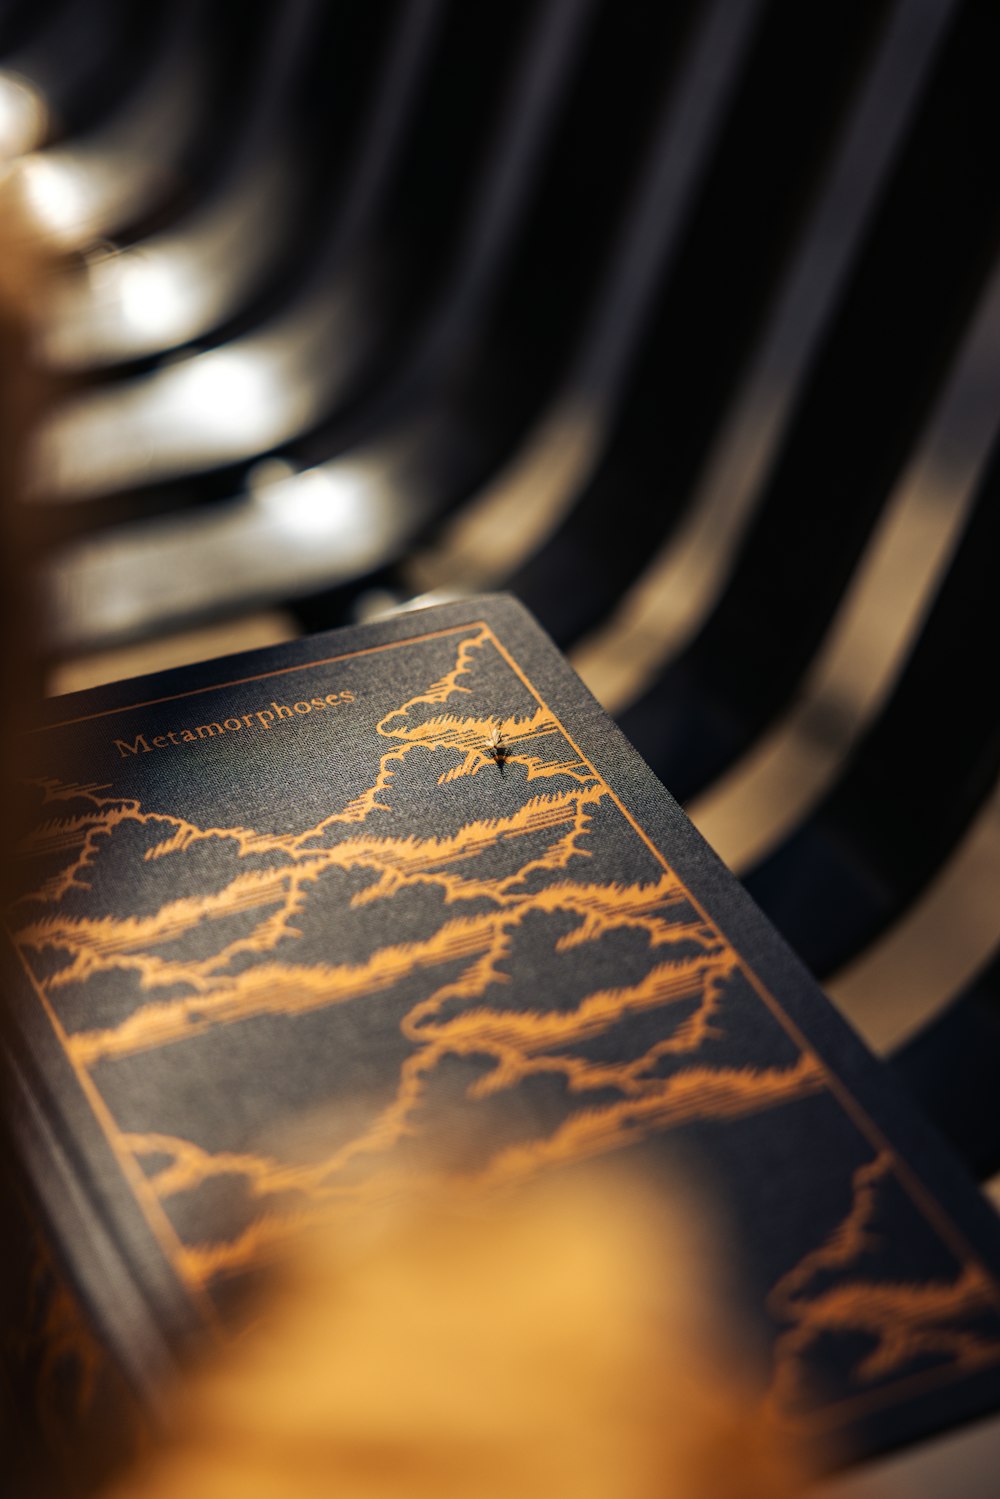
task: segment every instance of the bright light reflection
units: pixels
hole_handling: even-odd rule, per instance
[[[12,73],[0,70],[0,159],[10,159],[37,148],[47,132],[47,109],[41,96],[30,82]]]
[[[276,409],[280,409],[282,394],[280,371],[266,360],[235,349],[224,348],[205,353],[165,371],[155,411],[155,419],[161,431],[185,431],[188,444],[200,438],[222,453],[235,447],[266,447],[271,440]]]
[[[192,268],[177,255],[170,257],[141,250],[118,256],[113,290],[123,318],[133,332],[142,339],[170,339],[182,334],[191,318],[193,307]]]
[[[343,463],[335,470],[319,467],[308,470],[293,477],[254,487],[254,506],[281,530],[300,539],[309,538],[341,541],[345,543],[367,540],[372,529],[372,480],[363,466]]]
[[[19,164],[19,177],[25,199],[40,228],[54,239],[72,243],[79,237],[81,230],[92,216],[91,195],[82,176],[71,164],[52,155],[38,154],[28,158]]]

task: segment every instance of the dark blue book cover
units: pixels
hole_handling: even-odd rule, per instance
[[[26,1160],[77,1283],[120,1361],[141,1386],[191,1333],[226,1316],[231,1298],[298,1226],[326,1208],[391,1190],[421,1140],[474,1180],[510,1182],[604,1157],[668,1179],[678,1158],[720,1204],[736,1281],[761,1334],[769,1399],[795,1427],[861,1453],[889,1447],[988,1409],[1000,1399],[1000,1245],[993,1211],[847,1026],[524,610],[508,597],[462,602],[51,701],[31,744],[36,822],[23,850],[23,894],[6,918],[19,966],[14,1052],[15,1107]],[[324,1120],[307,1160],[286,1151],[299,1125]]]

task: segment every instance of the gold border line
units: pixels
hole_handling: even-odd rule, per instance
[[[852,1419],[852,1414],[864,1415],[876,1409],[892,1404],[901,1404],[906,1398],[938,1389],[961,1378],[969,1378],[993,1366],[996,1361],[995,1356],[991,1363],[984,1362],[959,1369],[954,1365],[902,1375],[893,1383],[793,1414],[776,1407],[779,1423],[791,1430],[806,1428],[819,1431],[841,1426]],[[950,1427],[917,1435],[912,1441],[926,1440],[957,1433],[959,1424],[954,1421]],[[980,1413],[967,1415],[964,1420],[987,1419],[996,1411],[985,1410]],[[890,1456],[888,1452],[874,1456]]]
[[[220,1314],[206,1291],[184,1273],[182,1264],[183,1242],[166,1213],[150,1182],[139,1167],[133,1153],[123,1146],[119,1127],[110,1108],[89,1073],[77,1063],[68,1045],[68,1035],[36,976],[12,936],[5,923],[4,930],[33,989],[41,1003],[59,1042],[135,1196],[138,1205],[172,1268],[184,1283],[207,1324],[217,1330],[221,1329]]]
[[[358,650],[223,682],[210,684],[199,688],[109,709],[67,720],[38,725],[24,731],[28,734],[35,734],[91,721],[120,713],[125,713],[210,692],[229,688],[317,667],[324,666],[387,650],[440,638],[474,628],[488,628],[484,621],[476,620],[454,627]]]

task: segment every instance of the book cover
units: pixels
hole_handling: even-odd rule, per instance
[[[882,1450],[988,1409],[1000,1400],[1000,1244],[994,1212],[857,1039],[523,608],[510,598],[474,599],[51,701],[31,743],[37,819],[24,847],[24,892],[6,918],[19,972],[12,1039],[15,1123],[30,1174],[81,1297],[135,1389],[155,1401],[158,1376],[189,1337],[226,1316],[232,1297],[297,1227],[331,1204],[362,1202],[394,1185],[421,1141],[472,1179],[503,1184],[604,1157],[668,1177],[678,1156],[722,1206],[736,1275],[767,1352],[769,1399],[792,1425],[859,1453]],[[285,1151],[303,1120],[325,1121],[306,1161]]]

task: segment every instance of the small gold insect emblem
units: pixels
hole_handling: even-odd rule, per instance
[[[498,766],[502,765],[508,747],[500,725],[496,724],[491,727],[490,733],[485,742],[485,747],[487,752]]]

